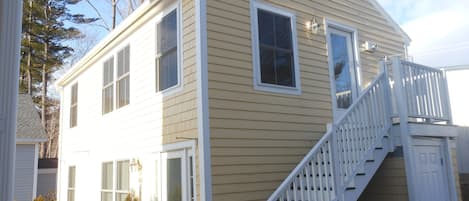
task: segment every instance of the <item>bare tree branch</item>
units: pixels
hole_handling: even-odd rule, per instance
[[[111,30],[103,17],[98,9],[88,0],[85,1],[93,8],[93,9],[99,17],[104,25],[103,28],[104,28],[108,31],[110,31]]]

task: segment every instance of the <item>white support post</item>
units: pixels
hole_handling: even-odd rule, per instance
[[[388,125],[385,125],[390,128],[392,127],[392,111],[393,111],[392,107],[392,103],[391,88],[389,80],[388,70],[386,62],[386,58],[384,60],[379,61],[380,70],[383,74],[384,72],[385,81],[385,85],[383,88],[384,91],[385,107],[386,116]],[[389,147],[388,151],[394,151],[394,148],[393,137],[391,133],[390,129],[386,132],[389,132]]]
[[[452,113],[451,106],[450,97],[448,85],[447,76],[446,72],[443,68],[443,79],[444,85],[443,89],[444,91],[443,95],[445,99],[446,105],[446,112],[449,113],[445,115],[449,115],[446,117],[450,120],[447,123],[447,124],[452,125],[453,121],[452,117]]]
[[[344,188],[341,175],[340,174],[339,152],[337,135],[334,133],[332,133],[331,142],[332,152],[333,170],[334,184],[336,199],[338,201],[343,201],[343,196],[339,197],[341,195],[343,195]],[[334,132],[336,126],[333,122],[333,124],[327,124],[327,131],[330,132]]]
[[[12,201],[14,196],[14,171],[16,140],[16,118],[18,86],[20,52],[22,5],[22,1],[18,0],[0,0],[0,87],[0,172],[0,201]]]
[[[456,185],[456,181],[454,173],[455,173],[452,161],[451,150],[451,143],[449,137],[446,137],[445,140],[444,144],[445,148],[445,153],[446,153],[444,157],[446,158],[447,173],[449,180],[449,187],[450,191],[451,201],[456,201],[459,199],[458,196]]]
[[[412,139],[409,134],[408,123],[408,118],[407,97],[405,92],[403,91],[404,89],[402,73],[402,67],[401,60],[397,57],[392,57],[393,74],[395,83],[394,90],[395,88],[396,103],[398,110],[400,126],[400,132],[404,155],[406,175],[408,187],[409,200],[416,200],[416,193],[415,191],[416,187],[414,183],[415,168],[413,168],[413,155],[411,147],[412,143]]]

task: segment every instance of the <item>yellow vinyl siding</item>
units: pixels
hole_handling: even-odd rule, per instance
[[[325,132],[327,123],[332,121],[332,117],[327,44],[323,25],[317,35],[306,32],[305,23],[315,16],[322,22],[325,18],[356,28],[358,32],[358,45],[367,40],[376,42],[380,47],[376,53],[360,53],[363,81],[363,87],[376,76],[379,57],[404,53],[404,40],[377,10],[366,0],[353,1],[335,0],[331,1],[313,0],[296,0],[288,1],[278,0],[264,1],[269,4],[289,10],[296,14],[296,22],[301,83],[301,95],[289,95],[253,90],[253,76],[250,4],[249,0],[207,0],[208,69],[209,107],[212,166],[213,200],[235,201],[248,200],[265,200],[322,136]],[[405,177],[395,185],[405,188]]]
[[[408,200],[407,186],[405,170],[404,157],[387,157],[371,180],[367,187],[360,197],[359,201],[375,201],[373,200],[387,201]]]

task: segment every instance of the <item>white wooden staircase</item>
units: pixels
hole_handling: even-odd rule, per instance
[[[393,122],[393,117],[398,117],[396,106],[395,92],[406,93],[410,101],[404,101],[411,105],[411,108],[422,107],[425,102],[429,106],[433,102],[441,101],[444,97],[446,81],[441,71],[395,59],[394,62],[399,62],[399,65],[394,65],[393,73],[401,82],[396,84],[388,73],[385,62],[381,62],[381,72],[376,78],[350,107],[344,115],[329,128],[327,133],[315,145],[269,198],[268,201],[356,201],[364,190],[389,152],[394,152],[394,145],[390,132]],[[419,103],[419,94],[408,94],[416,90],[427,90],[429,94],[440,94],[432,97],[426,96],[423,102]],[[441,103],[439,115],[449,115]],[[395,84],[400,90],[392,89]],[[437,110],[435,109],[434,115],[437,115]],[[404,72],[412,72],[407,74]]]

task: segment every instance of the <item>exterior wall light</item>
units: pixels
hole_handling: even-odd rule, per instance
[[[322,25],[318,22],[316,17],[313,17],[311,20],[306,23],[306,26],[307,30],[311,31],[311,33],[316,34],[317,34],[321,26]]]
[[[365,41],[361,46],[362,46],[362,51],[369,52],[369,53],[373,53],[378,49],[378,45],[374,42],[369,41]]]

